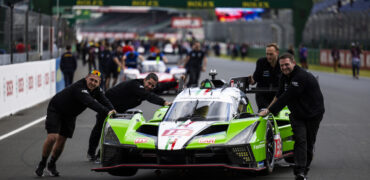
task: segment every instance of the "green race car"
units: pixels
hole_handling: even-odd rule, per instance
[[[226,83],[222,80],[215,79],[215,74],[211,74],[213,79],[207,79],[202,82],[200,87],[184,89],[175,99],[170,107],[163,107],[157,110],[150,121],[146,121],[140,110],[130,110],[123,114],[117,114],[106,119],[101,140],[101,159],[102,167],[93,169],[98,172],[106,172],[118,176],[130,176],[135,175],[138,169],[207,168],[225,168],[250,171],[258,171],[265,174],[272,173],[276,160],[284,159],[288,162],[293,162],[293,151],[294,147],[293,134],[289,119],[289,111],[286,107],[276,116],[259,117],[255,114],[247,97],[248,87],[247,78],[235,78]]]

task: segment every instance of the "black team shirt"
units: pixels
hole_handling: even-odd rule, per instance
[[[324,105],[324,101],[322,93],[320,89],[319,84],[315,77],[310,73],[304,70],[296,65],[293,70],[290,74],[290,76],[282,75],[280,82],[279,89],[276,95],[278,99],[269,109],[273,114],[277,114],[283,107],[287,105],[293,117],[298,118],[302,118],[306,119],[325,113]]]
[[[150,91],[146,91],[144,87],[144,83],[142,79],[134,79],[127,81],[123,82],[108,90],[106,93],[107,98],[110,100],[117,111],[122,113],[129,109],[133,108],[141,104],[143,102],[142,101],[146,100],[154,104],[160,105],[163,106],[165,102],[165,100],[159,96]]]
[[[84,111],[88,107],[101,114],[108,114],[109,111],[114,109],[112,105],[108,99],[104,96],[102,89],[98,87],[94,89],[94,90],[90,92],[87,86],[86,80],[83,78],[55,95],[51,100],[48,107],[53,107],[57,112],[59,114],[69,117],[75,117]]]
[[[281,75],[281,70],[279,64],[277,59],[277,61],[275,67],[271,67],[270,63],[268,62],[266,57],[258,59],[258,60],[256,64],[256,68],[254,74],[253,73],[253,78],[257,83],[257,87],[260,87],[267,88],[271,86],[272,87],[278,87],[279,85],[279,79]]]

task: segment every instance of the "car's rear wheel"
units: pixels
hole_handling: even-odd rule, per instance
[[[123,169],[118,169],[110,171],[108,171],[108,173],[114,176],[132,176],[136,174],[138,170],[139,169],[133,168],[123,168],[125,169],[121,168]]]
[[[267,123],[266,134],[266,158],[264,162],[266,168],[262,173],[265,175],[271,174],[273,170],[274,166],[274,162],[275,144],[273,130],[272,126],[270,122]]]

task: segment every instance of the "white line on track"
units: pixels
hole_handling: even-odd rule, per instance
[[[36,120],[34,120],[34,121],[23,126],[15,130],[1,136],[0,137],[0,141],[8,137],[24,130],[36,124],[45,120],[46,118],[46,116],[44,116]]]

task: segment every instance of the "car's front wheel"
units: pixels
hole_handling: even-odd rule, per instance
[[[271,174],[273,170],[274,166],[274,162],[275,144],[273,130],[272,126],[270,122],[268,122],[266,130],[266,158],[264,162],[266,168],[262,173],[265,175]]]

